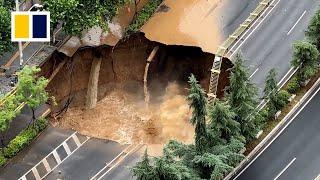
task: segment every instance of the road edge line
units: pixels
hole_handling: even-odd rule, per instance
[[[237,167],[226,176],[223,180],[228,180],[232,178],[241,168],[243,168],[237,175],[234,179],[235,179],[241,175],[256,159],[260,156],[267,147],[271,145],[274,140],[278,138],[281,133],[292,123],[295,118],[301,111],[297,111],[300,106],[305,102],[306,102],[305,107],[320,89],[320,88],[315,91],[314,91],[318,85],[319,86],[320,82],[320,78],[318,78],[318,79],[299,101],[282,120],[278,123],[276,127],[274,127],[272,131],[254,148]],[[297,113],[294,117],[290,119],[289,117],[291,117],[296,111]],[[310,96],[311,94],[311,98],[306,101]],[[268,140],[272,141],[268,143]],[[310,93],[315,92],[314,94]],[[262,149],[262,151],[258,151]],[[274,137],[272,136],[277,135]],[[248,164],[245,163],[250,163]]]

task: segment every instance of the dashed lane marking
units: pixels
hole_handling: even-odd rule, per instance
[[[307,12],[306,9],[296,22],[293,26],[289,31],[287,34],[289,36],[292,31],[300,21],[306,13]]]
[[[296,159],[297,158],[293,158],[287,166],[273,179],[276,180],[289,168]]]

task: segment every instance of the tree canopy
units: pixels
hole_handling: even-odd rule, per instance
[[[319,49],[320,49],[320,10],[318,10],[314,16],[312,18],[308,26],[306,33],[307,39]]]
[[[51,12],[51,18],[52,28],[56,28],[56,27],[60,21],[64,30],[67,34],[74,35],[80,35],[82,31],[90,28],[95,26],[99,26],[106,30],[107,30],[107,22],[113,18],[117,14],[118,8],[127,2],[127,0],[44,0],[44,8]]]
[[[44,103],[48,100],[48,94],[45,90],[46,87],[48,83],[48,80],[43,77],[37,78],[36,79],[36,75],[40,70],[39,68],[26,66],[19,72],[18,79],[19,79],[17,87],[17,93],[20,97],[21,101],[26,102],[28,106],[32,109],[33,113],[33,119],[35,119],[35,114],[34,112],[37,107]]]
[[[294,51],[293,58],[291,62],[292,66],[296,68],[300,68],[298,70],[298,74],[297,74],[300,81],[301,82],[308,79],[316,73],[317,67],[317,61],[319,57],[319,51],[318,51],[316,46],[306,41],[301,41],[293,44]]]
[[[1,3],[1,0],[0,3],[0,42],[0,56],[4,53],[12,50],[13,48],[13,44],[11,41],[11,19],[10,10],[5,3]],[[4,1],[2,2],[6,2],[8,1]]]
[[[271,69],[268,74],[265,82],[264,95],[265,93],[264,98],[268,101],[268,114],[273,116],[276,112],[282,108],[282,107],[279,106],[278,87],[277,88],[276,74],[277,76],[275,69]]]
[[[207,135],[206,132],[206,122],[205,117],[207,112],[206,111],[206,103],[207,105],[206,95],[204,91],[199,84],[194,75],[190,75],[189,82],[190,86],[188,99],[190,106],[192,109],[192,116],[190,120],[190,121],[194,126],[195,124],[195,144],[198,151],[201,152],[204,148],[206,142],[205,141]]]
[[[178,180],[189,179],[196,180],[205,179],[220,180],[238,164],[244,157],[240,152],[244,147],[244,143],[239,139],[240,126],[238,122],[234,120],[235,115],[231,110],[229,105],[225,102],[217,101],[209,107],[207,107],[207,99],[204,91],[200,86],[194,75],[190,75],[189,82],[190,86],[188,100],[191,108],[193,112],[192,117],[190,122],[195,126],[195,144],[186,144],[173,140],[168,143],[164,148],[164,152],[163,156],[151,159],[145,154],[141,162],[136,165],[132,170],[133,174],[140,180]],[[206,122],[210,122],[208,126],[206,126]],[[207,117],[207,112],[209,112]]]
[[[240,124],[241,134],[248,140],[252,139],[256,135],[260,128],[261,123],[259,118],[255,118],[259,115],[254,111],[258,104],[257,91],[256,87],[250,82],[248,73],[249,71],[244,65],[243,57],[241,53],[237,53],[235,57],[234,62],[234,66],[231,72],[230,81],[230,88],[228,89],[227,98],[232,110],[236,113],[236,119]]]
[[[236,115],[231,109],[230,104],[229,106],[226,102],[216,101],[214,104],[209,107],[209,111],[210,125],[211,131],[214,131],[218,133],[220,138],[225,140],[230,141],[232,137],[239,137],[240,135],[240,123],[234,120],[234,119]]]

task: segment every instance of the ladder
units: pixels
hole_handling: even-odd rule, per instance
[[[208,101],[211,102],[214,100],[215,100],[217,91],[219,77],[221,65],[222,63],[222,57],[217,55],[214,59],[213,66],[212,64],[210,79],[209,90],[207,96],[208,94]]]

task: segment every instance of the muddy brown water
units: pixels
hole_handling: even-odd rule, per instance
[[[82,107],[74,107],[68,110],[68,111],[59,122],[59,127],[66,128],[71,128],[76,130],[83,134],[98,138],[109,139],[126,144],[136,143],[153,144],[163,144],[167,142],[171,139],[177,139],[186,143],[193,143],[194,131],[193,126],[189,123],[190,111],[185,95],[182,94],[180,86],[176,83],[170,83],[167,87],[164,96],[161,97],[162,101],[158,104],[149,104],[149,110],[146,110],[143,100],[137,100],[135,95],[121,90],[115,90],[111,92],[99,102],[96,108],[89,110],[87,110]]]
[[[179,46],[167,46],[159,44],[160,48],[155,58],[150,65],[148,77],[148,91],[150,94],[150,105],[147,111],[144,99],[144,72],[146,65],[146,61],[155,44],[140,35],[128,37],[130,38],[120,43],[115,47],[104,47],[100,48],[103,58],[99,77],[98,104],[94,109],[86,110],[84,105],[93,55],[95,50],[89,48],[77,51],[72,58],[68,59],[66,63],[57,74],[47,87],[51,95],[55,96],[60,105],[57,110],[64,105],[65,101],[68,97],[72,97],[72,103],[67,112],[58,118],[58,127],[69,129],[74,129],[85,135],[105,139],[110,139],[124,144],[139,143],[148,144],[152,149],[150,151],[158,156],[161,152],[162,146],[171,139],[175,139],[189,144],[193,142],[194,136],[194,128],[189,122],[191,112],[186,99],[188,83],[187,82],[189,74],[194,72],[203,87],[207,90],[210,76],[210,70],[214,56],[211,54],[202,52],[200,48]],[[53,69],[56,55],[53,55],[51,60],[52,66],[49,62],[44,69]],[[61,55],[56,57],[61,59]]]
[[[162,7],[153,16],[142,28],[141,32],[144,32],[146,37],[152,41],[157,41],[169,45],[180,45],[201,47],[204,52],[216,53],[215,52],[218,46],[222,43],[221,30],[222,29],[217,18],[214,14],[214,10],[222,0],[164,0]]]

